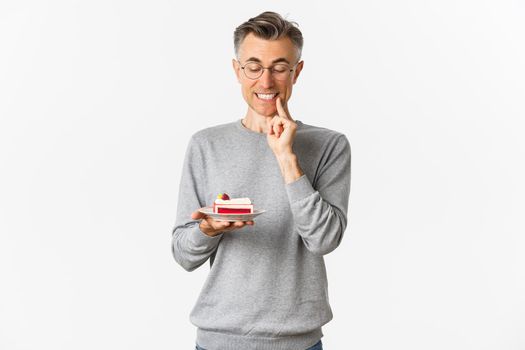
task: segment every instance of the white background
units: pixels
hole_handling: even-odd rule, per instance
[[[293,118],[346,133],[352,145],[352,172],[350,224],[340,248],[326,256],[333,320],[323,328],[325,350],[419,349],[525,349],[525,262],[524,187],[525,5],[520,1],[361,1],[308,3],[301,1],[232,2],[122,1],[28,1],[0,0],[0,349],[194,349],[195,328],[187,319],[208,272],[208,264],[189,274],[172,259],[170,244],[184,151],[190,135],[199,129],[241,118],[246,108],[231,68],[233,30],[237,25],[265,10],[274,10],[298,22],[305,38],[303,71],[289,104]]]

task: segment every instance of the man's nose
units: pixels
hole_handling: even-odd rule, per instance
[[[259,78],[260,84],[261,82],[262,87],[268,88],[273,86],[274,82],[274,79],[272,74],[271,69],[264,69],[262,76]]]

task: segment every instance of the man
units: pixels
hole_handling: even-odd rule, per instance
[[[303,42],[302,34],[295,24],[272,12],[265,12],[236,28],[234,36],[236,58],[231,61],[248,107],[245,117],[234,122],[204,129],[194,134],[189,143],[182,172],[172,247],[175,260],[189,272],[210,260],[210,272],[189,319],[197,328],[197,350],[243,349],[321,350],[321,327],[332,319],[327,290],[327,278],[323,256],[334,250],[340,243],[347,224],[347,213],[350,185],[350,145],[345,135],[328,129],[310,126],[292,118],[287,103],[304,64],[300,59]],[[257,208],[267,210],[253,221],[229,223],[215,220],[196,210],[211,204],[221,191],[233,197],[250,197]]]

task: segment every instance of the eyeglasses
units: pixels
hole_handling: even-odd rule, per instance
[[[286,80],[289,78],[290,74],[295,68],[290,68],[289,64],[279,63],[269,67],[264,67],[260,64],[255,62],[249,62],[242,66],[241,64],[241,69],[243,69],[245,76],[250,79],[255,80],[261,77],[265,69],[269,69],[274,79],[279,80]]]

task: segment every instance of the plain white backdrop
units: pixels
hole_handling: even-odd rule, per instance
[[[171,257],[170,239],[175,216],[181,166],[187,141],[196,130],[244,117],[245,105],[231,67],[233,30],[238,24],[268,9],[298,22],[305,38],[303,56],[305,66],[289,105],[293,118],[346,133],[353,149],[349,225],[341,246],[326,258],[334,319],[323,328],[325,350],[406,350],[525,349],[525,204],[525,145],[523,139],[525,111],[525,5],[522,1],[492,0],[306,2],[302,1],[231,2],[121,1],[28,1],[0,0],[0,350],[194,349],[195,330],[188,317],[209,269],[207,264],[188,274]]]

